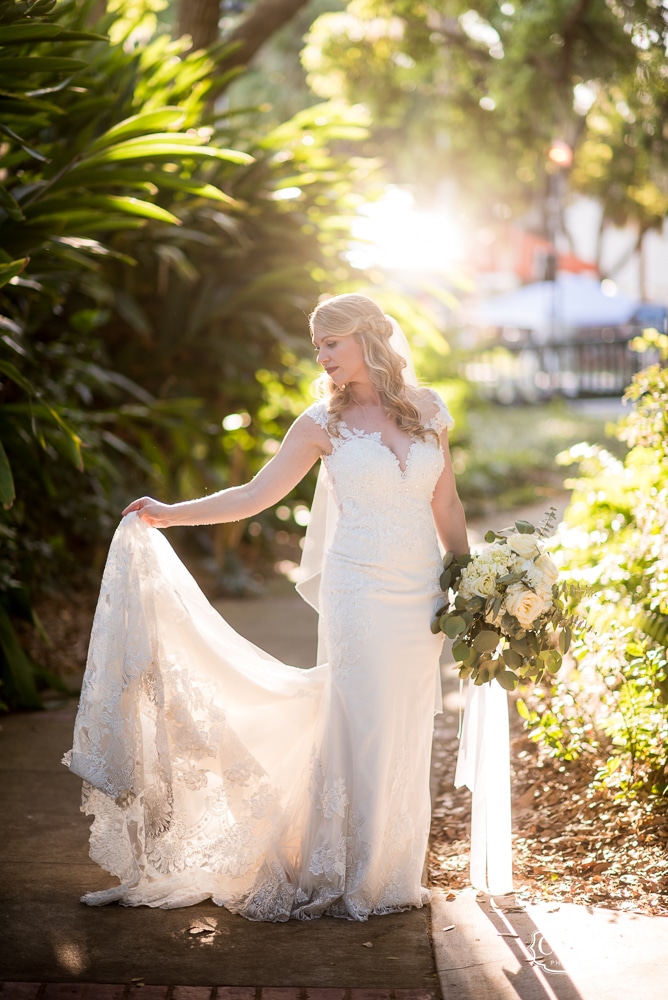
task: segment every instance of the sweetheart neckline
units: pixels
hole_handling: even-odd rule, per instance
[[[352,440],[356,438],[368,438],[381,446],[395,461],[401,476],[405,477],[408,471],[409,466],[414,446],[420,439],[416,437],[411,437],[409,446],[404,461],[403,468],[400,458],[386,442],[382,438],[382,431],[369,431],[359,428],[351,427],[342,420],[341,423],[352,436],[347,440]]]

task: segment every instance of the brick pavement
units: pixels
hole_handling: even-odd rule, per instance
[[[135,982],[127,984],[72,983],[48,983],[6,982],[0,984],[0,999],[5,1000],[128,1000],[132,998],[139,1000],[438,1000],[437,994],[426,990],[396,989],[278,988],[211,986],[167,986]]]

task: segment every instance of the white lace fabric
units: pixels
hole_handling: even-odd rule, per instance
[[[305,671],[282,663],[237,634],[211,607],[162,534],[145,526],[135,514],[125,518],[114,536],[102,584],[74,738],[66,764],[84,779],[83,809],[92,816],[91,857],[120,880],[120,886],[83,897],[92,906],[117,900],[125,905],[184,906],[209,898],[253,920],[309,919],[326,914],[358,920],[423,904],[429,895],[420,885],[430,818],[429,765],[441,638],[431,635],[430,624],[439,594],[440,555],[431,510],[432,494],[443,467],[442,453],[433,437],[412,440],[404,468],[378,435],[342,427],[323,463],[338,516],[324,561],[320,591],[323,664]],[[452,421],[440,400],[430,424],[438,432]],[[317,402],[306,413],[322,427],[327,426],[325,405]]]

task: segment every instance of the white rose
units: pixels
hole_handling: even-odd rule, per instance
[[[535,568],[541,573],[541,581],[540,586],[547,590],[551,590],[552,586],[556,583],[559,576],[559,571],[556,565],[547,554],[543,553],[539,557],[534,564]]]
[[[549,603],[543,598],[531,590],[525,589],[521,584],[514,584],[509,587],[505,597],[505,605],[508,612],[516,618],[522,628],[529,629],[538,617],[549,608]]]
[[[496,574],[493,572],[486,572],[479,576],[478,576],[473,585],[474,593],[482,597],[488,597],[494,595],[496,588]]]
[[[534,535],[530,534],[514,533],[507,537],[507,543],[511,550],[521,557],[527,559],[532,559],[539,554],[539,549]]]
[[[465,568],[462,574],[460,592],[464,596],[471,596],[475,595],[483,597],[489,597],[495,592],[496,584],[496,574],[492,571],[488,570],[483,566],[479,566],[474,563]]]
[[[527,575],[532,587],[534,584],[534,579],[536,580],[540,579],[540,574],[534,573],[534,563],[532,559],[527,559],[517,556],[515,556],[510,563],[509,568],[512,572],[521,575]]]

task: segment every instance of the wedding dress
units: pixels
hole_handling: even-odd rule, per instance
[[[255,920],[309,919],[325,914],[357,920],[422,905],[429,894],[420,886],[430,819],[429,766],[441,639],[429,630],[439,596],[441,560],[431,508],[432,495],[444,463],[436,437],[413,438],[404,464],[376,433],[342,425],[323,461],[332,519],[318,589],[320,608],[320,665],[306,671],[282,663],[237,634],[209,604],[163,535],[131,513],[114,535],[101,587],[72,749],[64,762],[84,780],[83,811],[93,815],[90,857],[120,880],[120,886],[83,897],[92,906],[116,900],[126,905],[185,906],[206,898]],[[428,427],[439,433],[453,421],[435,392]],[[305,412],[326,431],[327,405],[317,402]]]

